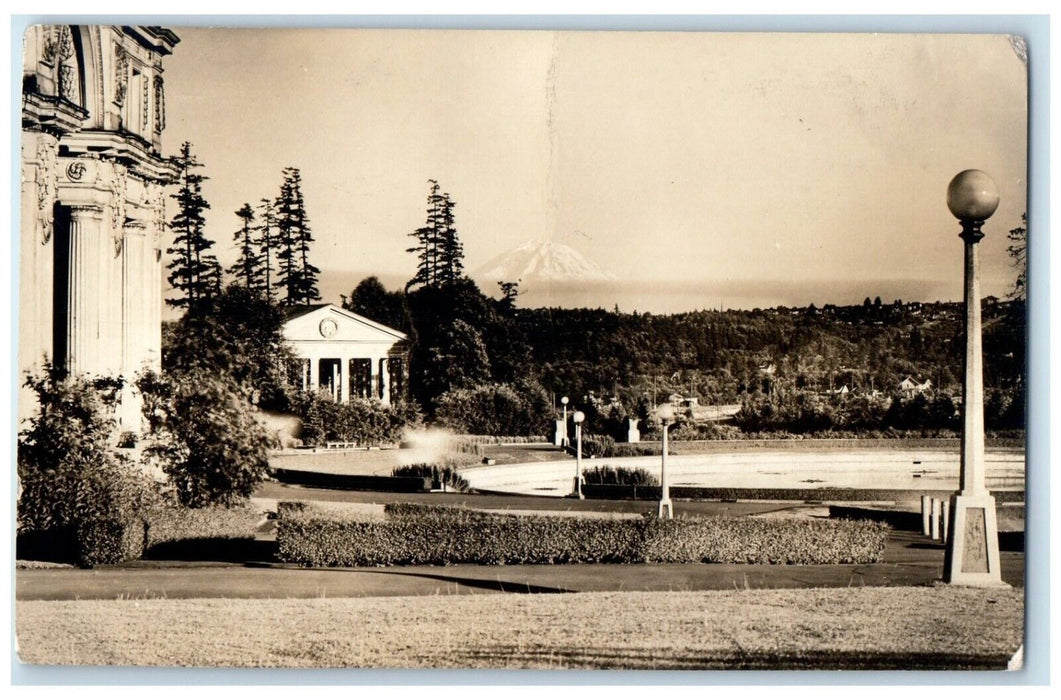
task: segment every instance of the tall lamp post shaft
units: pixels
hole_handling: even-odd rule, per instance
[[[984,237],[981,226],[996,210],[999,200],[998,188],[987,174],[977,170],[966,170],[956,175],[948,187],[947,202],[949,208],[962,225],[961,239],[964,243],[964,333],[965,347],[962,398],[962,430],[959,489],[950,499],[950,524],[943,529],[947,532],[943,580],[951,584],[981,586],[1002,586],[995,501],[986,488],[984,449],[983,380],[978,243]]]
[[[962,238],[964,242],[964,335],[966,339],[964,359],[962,414],[961,464],[959,488],[963,495],[986,495],[984,459],[984,439],[982,337],[978,243],[985,236],[980,230],[981,222],[963,222]]]

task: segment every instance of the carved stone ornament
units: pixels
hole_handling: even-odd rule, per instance
[[[155,96],[155,111],[154,130],[156,134],[160,134],[165,128],[165,111],[164,88],[163,78],[156,75],[153,80]]]
[[[43,26],[42,35],[42,60],[47,63],[54,64],[59,52],[59,43],[61,27],[54,25]]]
[[[54,204],[57,188],[57,159],[55,149],[42,137],[37,143],[37,164],[36,183],[38,203],[38,219],[41,225],[41,245],[47,245],[51,238],[54,219]]]
[[[128,73],[129,61],[128,56],[124,48],[120,45],[115,45],[115,72],[114,103],[119,106],[123,106],[126,95],[128,83]]]
[[[141,124],[137,125],[141,132],[146,132],[149,124],[149,110],[150,88],[147,81],[145,79],[142,86],[142,99],[141,120]]]
[[[123,166],[114,163],[110,182],[111,194],[111,228],[115,246],[115,258],[121,253],[126,213],[127,169]]]
[[[70,25],[60,25],[58,32],[58,57],[62,62],[74,55],[74,48]]]
[[[82,180],[87,171],[86,163],[76,160],[67,165],[65,172],[68,179],[74,182],[78,182]]]

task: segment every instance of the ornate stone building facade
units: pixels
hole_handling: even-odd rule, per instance
[[[143,368],[160,366],[162,236],[165,228],[165,186],[176,178],[176,167],[162,155],[162,133],[165,127],[163,60],[180,41],[174,33],[161,27],[41,25],[29,28],[25,34],[22,103],[19,347],[20,378],[47,359],[74,372],[132,378]],[[119,419],[126,430],[140,427],[139,406],[130,388],[123,393]],[[20,417],[34,411],[34,398],[22,388],[19,400]]]

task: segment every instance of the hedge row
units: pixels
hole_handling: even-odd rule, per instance
[[[673,499],[688,500],[754,501],[836,501],[857,502],[880,501],[919,501],[923,494],[938,498],[948,498],[953,494],[953,490],[843,488],[839,487],[805,488],[758,488],[670,486],[670,495]],[[614,484],[602,484],[592,483],[587,480],[582,489],[586,498],[606,500],[659,500],[662,487],[650,485]],[[1025,490],[999,490],[991,492],[998,503],[1013,503],[1024,502]]]
[[[114,564],[139,559],[152,549],[165,545],[206,541],[252,539],[262,515],[252,508],[209,507],[196,509],[167,506],[155,506],[140,514],[123,517],[97,517],[80,521],[76,528],[57,528],[45,531],[19,532],[16,546],[18,559],[70,562],[85,567]]]
[[[766,520],[727,517],[660,519],[654,518],[611,520],[496,514],[460,508],[403,506],[386,508],[387,518],[380,523],[299,513],[291,508],[280,514],[277,530],[278,557],[282,561],[311,566],[359,566],[480,564],[645,563],[652,562],[691,563],[812,564],[867,563],[878,562],[885,546],[887,527],[870,521]]]

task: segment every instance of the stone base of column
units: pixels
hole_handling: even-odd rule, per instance
[[[950,523],[944,565],[944,582],[955,585],[990,587],[1009,587],[1001,578],[1001,573],[995,500],[991,495],[969,495],[955,494],[950,501]]]
[[[673,519],[673,509],[671,500],[668,498],[660,501],[658,505],[658,518],[663,519]]]

